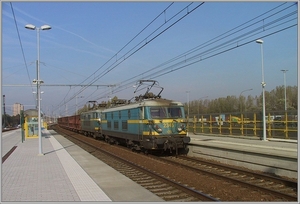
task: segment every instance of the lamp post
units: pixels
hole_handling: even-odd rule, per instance
[[[285,101],[285,111],[287,111],[286,98],[286,72],[289,70],[280,70],[283,72],[284,76],[284,87]]]
[[[265,114],[265,89],[266,83],[264,81],[264,74],[263,57],[263,40],[259,39],[255,41],[257,42],[256,43],[260,44],[261,46],[261,50],[262,66],[262,81],[261,83],[262,87],[263,103],[263,141],[266,141],[266,123],[265,119],[266,121]]]
[[[40,84],[44,82],[40,80],[40,55],[39,46],[40,48],[39,36],[40,30],[50,30],[51,28],[52,27],[48,25],[44,25],[39,28],[31,24],[28,24],[24,26],[26,27],[24,28],[32,30],[37,30],[37,80],[34,80],[34,84],[36,81],[37,87],[37,91],[38,109],[38,128],[39,146],[39,155],[44,155],[42,149],[42,141],[41,124],[41,108],[40,89]]]

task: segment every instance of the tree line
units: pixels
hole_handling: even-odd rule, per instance
[[[185,112],[190,114],[190,116],[195,115],[205,114],[226,113],[237,113],[254,112],[258,112],[262,111],[262,93],[258,96],[254,96],[248,95],[246,98],[244,95],[236,96],[232,96],[222,97],[215,99],[210,99],[194,100],[189,102],[189,108],[187,103],[184,103]],[[271,91],[265,91],[265,96],[266,112],[272,112],[284,111],[285,105],[285,101],[284,86],[278,86]],[[286,86],[286,95],[287,111],[296,111],[298,102],[298,86]],[[82,112],[90,110],[97,106],[96,104],[86,104],[85,106],[78,110],[78,115]],[[111,102],[109,101],[107,102],[103,101],[99,104],[103,104],[109,107]],[[115,96],[112,101],[119,99]]]
[[[258,112],[262,111],[262,93],[258,96],[253,96],[249,95],[246,97],[242,95],[238,96],[232,96],[222,97],[215,99],[210,99],[194,100],[189,102],[189,104],[185,103],[184,102],[186,114],[188,111],[190,115],[195,115],[204,114],[227,113],[235,113],[254,112]],[[265,106],[266,112],[284,111],[285,107],[285,93],[284,86],[278,86],[271,91],[265,91]],[[298,98],[298,86],[286,86],[286,105],[288,111],[293,111],[297,110]]]
[[[191,115],[189,116],[198,115],[208,114],[231,113],[262,112],[262,94],[258,96],[254,96],[249,95],[246,97],[242,95],[238,96],[232,96],[222,97],[215,99],[210,99],[195,100],[188,102],[190,104],[184,103],[185,111]],[[265,91],[265,96],[266,112],[284,112],[285,105],[285,101],[284,86],[277,86],[276,88],[270,91]],[[294,112],[298,110],[298,86],[286,86],[286,102],[287,110]],[[20,124],[20,115],[12,116],[6,114],[6,116],[2,115],[2,123],[7,123],[2,125],[3,127],[10,126],[15,126]],[[78,110],[77,114],[91,109],[95,106],[100,106],[97,104],[86,104],[85,106]],[[100,105],[105,105],[109,108],[111,101],[106,102],[102,101]],[[115,96],[112,101],[119,99]]]

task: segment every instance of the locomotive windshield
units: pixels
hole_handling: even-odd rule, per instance
[[[170,118],[181,118],[183,117],[182,110],[180,107],[171,107],[173,108],[167,107],[151,107],[150,110],[151,118],[155,119]]]

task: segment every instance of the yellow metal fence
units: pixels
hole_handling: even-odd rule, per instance
[[[188,130],[195,133],[204,133],[226,135],[232,135],[249,136],[262,137],[263,129],[263,123],[262,119],[259,120],[256,113],[252,113],[254,114],[249,117],[249,113],[247,119],[243,114],[237,115],[226,114],[215,115],[202,115],[198,117],[194,116],[195,117],[189,119],[188,126]],[[280,120],[278,120],[269,114],[266,117],[266,133],[268,138],[296,139],[297,140],[298,126],[297,118],[294,117],[292,118],[285,113]]]

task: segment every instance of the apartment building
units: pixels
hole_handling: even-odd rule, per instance
[[[15,103],[14,105],[13,103],[13,116],[15,116],[21,113],[19,112],[22,110],[24,110],[24,106],[23,105],[19,103]]]

